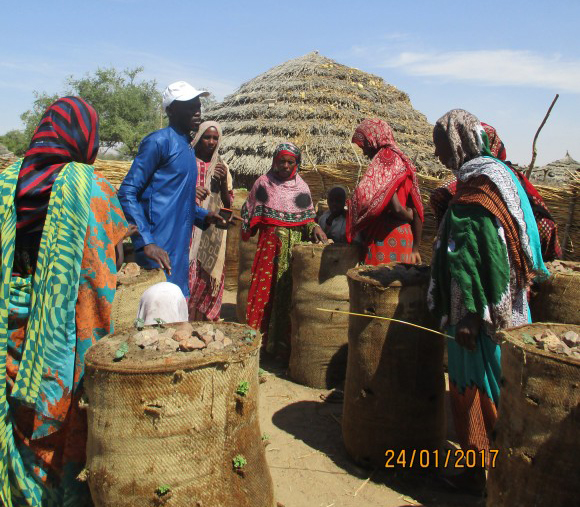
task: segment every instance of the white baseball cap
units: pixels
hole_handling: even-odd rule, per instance
[[[210,95],[208,91],[197,90],[185,81],[179,81],[171,84],[163,91],[162,100],[163,109],[165,109],[174,101],[188,101],[197,97],[201,96],[205,97]]]

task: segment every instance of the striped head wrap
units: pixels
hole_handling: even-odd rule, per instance
[[[301,152],[299,148],[294,144],[289,142],[285,142],[278,145],[274,152],[273,156],[272,169],[274,169],[275,164],[281,157],[285,155],[289,155],[295,158],[297,164],[290,176],[285,179],[289,180],[295,177],[300,168],[301,160]],[[276,177],[280,178],[277,174]]]
[[[16,198],[17,218],[17,232],[22,233],[34,232],[42,229],[49,203],[52,187],[60,171],[68,163],[73,161],[91,165],[94,161],[99,148],[98,115],[92,106],[79,97],[69,97],[57,99],[46,111],[35,131],[28,149],[23,160],[18,179]]]

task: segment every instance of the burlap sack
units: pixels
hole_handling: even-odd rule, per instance
[[[315,388],[331,388],[341,384],[345,377],[348,340],[348,315],[320,312],[316,308],[349,311],[348,282],[346,276],[347,271],[357,265],[359,260],[359,248],[354,245],[338,244],[326,245],[303,244],[293,247],[292,274],[293,280],[291,315],[292,322],[291,353],[289,364],[290,377],[296,382]]]
[[[130,335],[122,333],[106,337],[90,349],[86,356],[85,386],[88,406],[89,433],[87,447],[87,466],[91,491],[95,507],[139,507],[159,505],[179,507],[272,507],[274,503],[272,481],[266,461],[258,420],[258,369],[260,338],[259,333],[253,342],[205,355],[200,352],[175,352],[163,355],[155,351],[143,350],[114,363],[113,358],[120,345]],[[228,337],[240,339],[249,328],[237,324],[216,324]],[[241,455],[247,462],[239,472],[234,469],[233,460]],[[241,382],[247,382],[248,392],[243,396],[237,394]],[[176,324],[168,327],[178,328],[184,325]]]
[[[226,245],[226,253],[224,270],[225,272],[225,290],[235,290],[238,283],[238,264],[240,244],[241,227],[240,222],[236,222],[227,230]],[[247,189],[235,189],[232,208],[237,216],[240,216],[241,208],[247,197],[248,193]]]
[[[247,242],[240,240],[239,246],[238,279],[238,283],[236,305],[236,315],[239,323],[246,323],[246,314],[248,294],[251,281],[252,271],[252,267],[256,251],[258,238],[258,233]]]
[[[557,334],[570,330],[580,333],[580,326],[565,324],[532,324],[501,332],[497,335],[503,342],[501,348],[502,380],[499,407],[499,416],[494,430],[495,438],[490,447],[498,450],[497,458],[490,468],[487,487],[487,507],[527,506],[532,507],[564,507],[577,505],[580,494],[579,470],[580,442],[580,361],[570,357],[551,353],[523,343],[522,338],[524,333],[531,335],[550,329]]]
[[[552,273],[549,279],[533,289],[530,303],[530,307],[533,322],[550,322],[580,325],[580,263],[569,261],[557,261],[553,263],[548,263],[547,268]],[[565,272],[562,268],[567,269]]]
[[[444,402],[445,387],[442,361],[443,355],[443,337],[413,327],[390,321],[351,316],[349,322],[349,344],[343,415],[343,438],[348,453],[359,464],[376,467],[384,467],[386,450],[435,450],[441,447],[445,433]],[[350,312],[389,317],[436,329],[426,305],[426,292],[429,276],[429,268],[425,266],[418,267],[393,263],[376,267],[367,266],[350,270],[347,275],[350,289]]]

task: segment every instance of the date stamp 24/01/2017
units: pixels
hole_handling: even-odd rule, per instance
[[[398,451],[388,450],[385,453],[386,460],[384,468],[428,468],[432,467],[437,468],[441,467],[446,468],[477,468],[487,466],[494,469],[499,450],[496,449],[484,450],[475,451],[477,450],[447,449],[445,451],[429,450],[403,450]]]

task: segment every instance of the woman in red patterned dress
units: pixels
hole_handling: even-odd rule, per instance
[[[204,320],[217,321],[220,315],[224,286],[224,267],[227,230],[210,227],[205,230],[194,228],[190,248],[189,290],[190,296],[188,303],[190,320]],[[222,135],[220,125],[215,122],[207,121],[201,124],[197,134],[192,143],[195,148],[196,159],[198,168],[198,176],[196,193],[198,205],[213,212],[218,212],[221,207],[230,208],[233,199],[232,178],[226,165],[220,158],[218,153]]]
[[[365,119],[357,128],[351,141],[360,147],[371,162],[365,174],[356,188],[348,206],[347,223],[347,239],[349,243],[360,232],[367,252],[364,264],[375,265],[392,262],[421,263],[419,248],[422,233],[423,209],[416,174],[416,169],[408,157],[397,147],[391,127],[385,121],[378,119]]]

